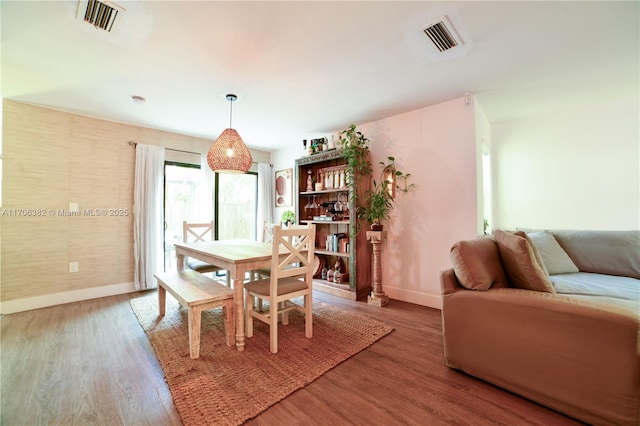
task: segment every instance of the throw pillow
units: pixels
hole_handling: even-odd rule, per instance
[[[539,251],[543,262],[549,274],[553,275],[556,274],[575,273],[580,272],[578,268],[565,251],[556,240],[552,232],[548,231],[539,231],[526,234],[533,242]]]
[[[532,249],[534,256],[537,262],[540,266],[547,277],[549,274],[540,252],[534,242],[529,238],[528,234],[523,231],[517,231],[513,233],[526,239],[529,245]]]
[[[455,243],[452,248],[450,254],[454,271],[458,280],[463,287],[473,290],[487,290],[492,287],[507,287],[507,282],[506,277],[504,272],[495,240],[490,237],[482,237],[474,240],[466,240]]]
[[[517,287],[530,290],[544,292],[555,293],[552,283],[536,260],[533,250],[525,238],[515,234],[499,230],[496,230],[494,234],[503,263],[507,274],[512,284]]]

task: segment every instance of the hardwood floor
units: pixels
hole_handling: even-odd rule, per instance
[[[85,424],[106,425],[177,425],[181,424],[153,350],[127,302],[138,294],[109,297],[8,315],[1,317],[1,344],[0,348],[1,386],[0,424],[5,426],[42,424],[59,425]],[[395,327],[391,334],[249,421],[248,425],[435,425],[443,424],[498,425],[576,425],[576,421],[486,383],[446,367],[443,360],[440,315],[438,310],[393,300],[384,309],[316,292],[313,296],[318,300],[370,316]]]

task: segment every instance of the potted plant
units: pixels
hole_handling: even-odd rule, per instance
[[[395,168],[395,157],[388,156],[388,163],[380,162],[382,169],[379,181],[373,180],[372,189],[366,191],[364,195],[365,199],[363,205],[356,210],[359,218],[364,219],[370,224],[372,230],[383,230],[383,222],[389,219],[390,212],[395,205],[395,199],[393,195],[396,191],[407,192],[416,185],[407,181],[410,176]]]
[[[394,157],[388,156],[388,163],[380,162],[382,169],[379,181],[373,180],[371,189],[364,191],[364,202],[358,202],[357,177],[369,175],[373,172],[370,158],[369,139],[364,136],[362,132],[358,131],[355,125],[351,126],[340,133],[340,141],[343,147],[343,156],[346,160],[348,179],[347,183],[350,189],[350,205],[354,206],[358,218],[366,220],[374,230],[381,230],[383,221],[388,220],[390,212],[395,204],[394,195],[396,191],[407,192],[415,186],[407,181],[410,176],[396,169]],[[356,235],[360,230],[357,226],[350,231],[352,236]]]
[[[340,132],[340,141],[343,147],[342,154],[346,160],[347,170],[351,176],[367,175],[373,172],[369,158],[369,139],[364,136],[361,132],[357,130],[356,126],[352,124],[350,127]],[[350,179],[352,184],[355,179]]]
[[[340,132],[340,144],[342,147],[342,154],[346,161],[346,183],[349,188],[349,204],[357,209],[359,204],[358,199],[357,180],[359,176],[366,176],[372,173],[372,167],[369,158],[370,158],[369,139],[365,137],[363,133],[357,130],[356,125],[353,125]],[[350,229],[350,235],[353,236],[357,235],[359,231],[359,223]]]
[[[370,155],[369,143],[369,139],[365,137],[363,133],[357,130],[356,126],[352,124],[350,127],[340,132],[340,141],[343,147],[342,154],[346,161],[347,185],[351,188],[349,201],[352,206],[357,206],[357,193],[356,189],[358,176],[365,176],[372,173],[372,167],[369,159]]]
[[[288,226],[295,223],[295,213],[291,210],[287,210],[282,213],[281,220],[282,223],[287,225]]]

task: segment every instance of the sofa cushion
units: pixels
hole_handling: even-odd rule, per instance
[[[450,255],[456,277],[462,286],[468,289],[475,290],[486,290],[492,287],[507,287],[507,282],[496,243],[492,237],[483,237],[472,240],[459,241],[454,244],[451,250]]]
[[[513,285],[520,288],[536,291],[554,293],[553,285],[536,259],[532,248],[527,239],[522,236],[500,230],[496,230],[494,233],[495,238],[508,278]]]
[[[534,242],[529,238],[528,234],[522,231],[517,231],[513,233],[522,237],[526,239],[533,252],[535,258],[538,264],[548,277],[549,273],[545,265],[541,254]]]
[[[635,230],[623,231],[607,231],[553,230],[554,237],[573,261],[581,272],[587,272],[630,277],[640,279],[640,231]]]
[[[526,234],[538,249],[544,265],[550,275],[571,273],[575,273],[579,272],[578,268],[557,241],[551,231],[539,231]]]
[[[640,280],[629,277],[581,272],[571,274],[563,274],[550,277],[557,294],[564,294],[574,296],[587,296],[596,301],[600,298],[621,299],[634,302],[635,310],[636,315],[640,318]]]

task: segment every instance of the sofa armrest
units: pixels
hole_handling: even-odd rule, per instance
[[[441,289],[442,295],[451,294],[462,288],[458,281],[453,268],[441,271],[440,275],[440,279]]]
[[[517,289],[492,289],[480,292],[462,289],[444,294],[442,315],[445,358],[447,365],[463,371],[589,423],[602,424],[637,424],[640,418],[640,398],[639,321],[637,317],[622,309],[560,295]],[[443,289],[449,288],[448,279],[442,278]]]

